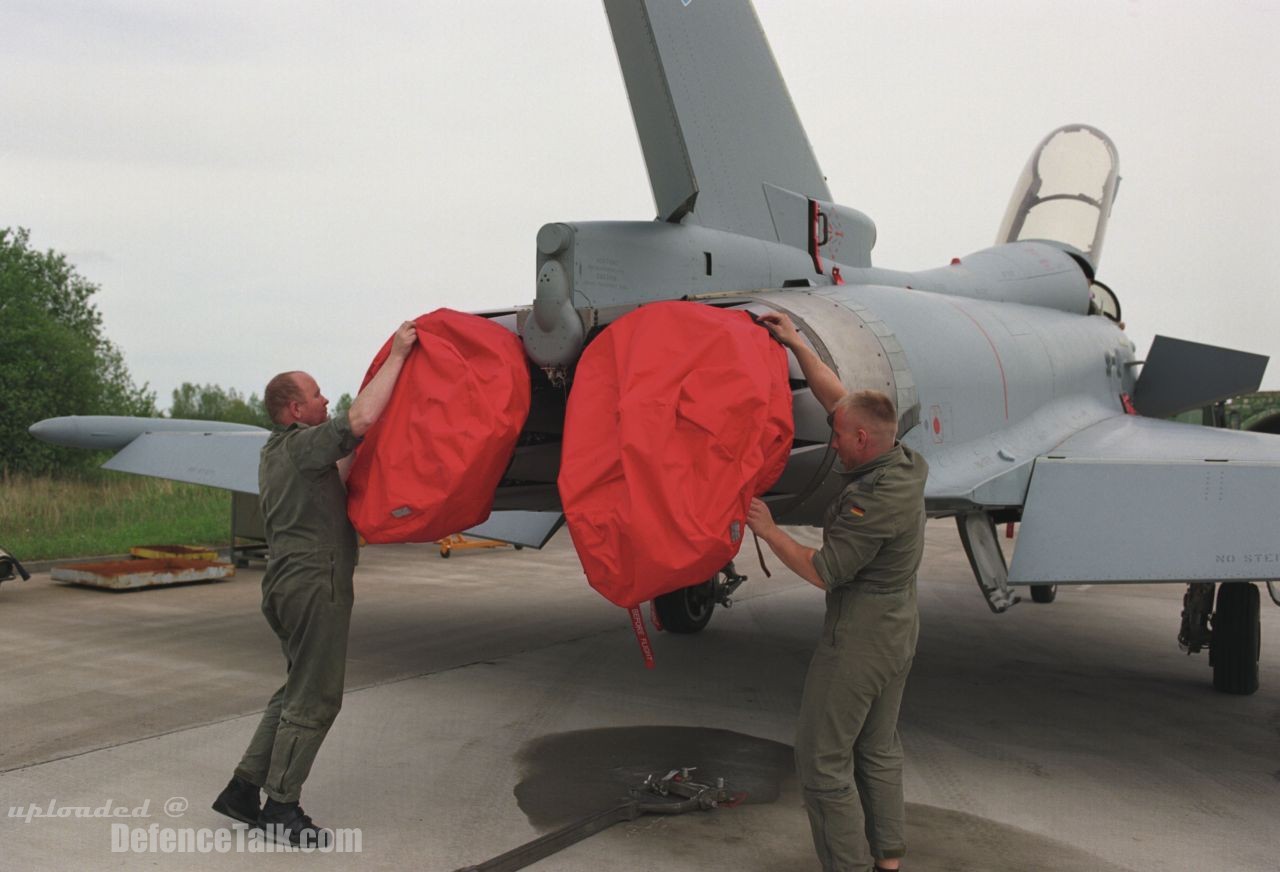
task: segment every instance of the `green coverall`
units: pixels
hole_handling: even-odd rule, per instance
[[[260,454],[259,485],[269,556],[262,584],[262,611],[281,644],[288,668],[285,683],[273,696],[234,774],[258,786],[277,802],[296,802],[322,741],[342,705],[349,623],[353,600],[353,572],[358,559],[357,539],[346,513],[346,491],[335,464],[358,444],[344,412],[321,424],[311,427],[295,424],[272,433]]]
[[[922,557],[925,516],[923,493],[928,466],[922,457],[900,444],[884,454],[845,474],[846,485],[826,514],[823,544],[812,561],[828,589],[823,634],[811,662],[803,692],[796,744],[797,767],[817,853],[826,872],[869,869],[868,843],[874,857],[895,858],[905,855],[905,812],[902,779],[903,753],[897,730],[898,713],[919,632],[915,577]]]

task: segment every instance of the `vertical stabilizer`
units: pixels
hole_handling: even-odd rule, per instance
[[[778,239],[763,188],[766,183],[816,200],[829,200],[831,196],[755,13],[748,0],[604,0],[660,219],[678,222],[687,218],[701,225],[772,241]]]

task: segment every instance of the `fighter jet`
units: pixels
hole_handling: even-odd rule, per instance
[[[926,500],[930,517],[954,517],[981,594],[994,612],[1007,612],[1027,586],[1035,602],[1052,602],[1058,584],[1164,582],[1188,584],[1179,641],[1189,652],[1209,648],[1216,689],[1246,695],[1258,687],[1260,581],[1280,580],[1280,443],[1268,435],[1220,431],[1164,420],[1173,414],[1259,387],[1266,357],[1159,336],[1143,360],[1123,331],[1119,297],[1099,279],[1106,229],[1120,181],[1116,148],[1104,133],[1083,123],[1054,129],[1036,146],[1018,181],[993,246],[932,269],[907,273],[872,265],[876,226],[867,215],[834,201],[749,0],[604,0],[656,204],[655,220],[549,222],[537,233],[536,289],[532,303],[484,314],[519,334],[534,371],[532,410],[495,500],[495,515],[476,532],[536,546],[544,543],[563,518],[557,489],[566,402],[581,353],[611,322],[650,302],[674,300],[788,316],[849,389],[877,388],[897,399],[900,439],[930,461]],[[253,493],[260,432],[163,433],[172,422],[152,421],[105,466]],[[795,438],[787,468],[766,497],[782,523],[816,525],[841,486],[826,416],[791,360]],[[697,632],[743,578],[730,568],[655,601],[667,630]],[[76,445],[66,418],[34,425],[40,437]],[[1011,563],[1002,552],[996,525],[1020,524]]]

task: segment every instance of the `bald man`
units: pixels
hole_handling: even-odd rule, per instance
[[[283,372],[269,381],[263,397],[266,410],[276,426],[260,453],[259,486],[269,557],[262,584],[262,611],[282,646],[287,668],[285,682],[272,698],[230,782],[213,803],[214,810],[245,823],[263,827],[275,841],[314,846],[322,845],[328,836],[300,807],[301,789],[324,738],[342,704],[348,631],[353,599],[353,574],[357,559],[357,536],[347,517],[345,482],[354,448],[384,411],[403,364],[417,339],[413,322],[406,321],[397,329],[387,361],[354,400],[348,412],[328,417],[327,402],[314,378],[302,371]],[[266,802],[260,806],[259,789],[266,793]]]
[[[829,412],[833,446],[844,469],[844,488],[827,510],[821,549],[806,548],[777,526],[763,501],[752,500],[747,523],[791,571],[826,593],[826,618],[806,679],[797,729],[796,760],[815,847],[825,872],[858,872],[899,870],[906,851],[902,772],[903,754],[897,728],[898,713],[918,638],[916,575],[922,557],[925,514],[923,494],[928,467],[924,459],[896,441],[897,413],[891,398],[871,389],[848,394],[834,372],[805,344],[787,315],[769,314],[761,319],[796,356],[815,396]]]

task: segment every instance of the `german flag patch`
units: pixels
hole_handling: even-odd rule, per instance
[[[849,510],[851,515],[857,518],[862,518],[866,513],[864,508],[856,504],[851,504]]]

